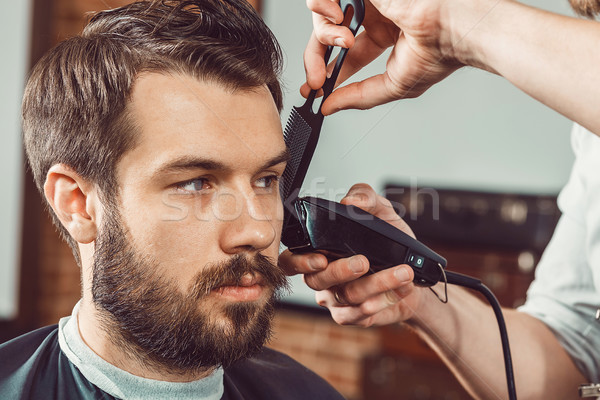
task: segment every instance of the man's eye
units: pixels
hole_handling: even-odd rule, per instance
[[[210,187],[208,179],[204,178],[198,178],[188,181],[177,184],[177,189],[188,192],[196,192],[209,189]]]
[[[279,176],[275,175],[270,175],[261,178],[257,180],[256,186],[260,188],[270,188],[274,186],[278,183],[279,179]]]

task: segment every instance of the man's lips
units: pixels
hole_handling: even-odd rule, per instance
[[[265,289],[263,277],[259,274],[255,273],[247,273],[237,283],[226,283],[212,290],[212,292],[222,297],[228,298],[235,301],[254,301],[259,299]]]

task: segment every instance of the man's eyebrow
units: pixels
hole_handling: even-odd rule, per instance
[[[159,167],[152,175],[155,177],[165,174],[180,172],[197,169],[210,170],[223,170],[227,169],[226,165],[218,161],[207,158],[205,158],[194,156],[183,156],[169,162]]]
[[[264,163],[260,170],[266,169],[268,168],[284,162],[288,162],[290,159],[290,155],[289,151],[286,147],[281,153]]]
[[[232,168],[219,161],[207,158],[192,156],[183,156],[159,167],[152,175],[155,177],[159,176],[163,174],[173,173],[199,169],[211,171],[218,170],[226,171]],[[259,169],[259,171],[287,161],[291,158],[287,148],[276,156],[266,161]]]

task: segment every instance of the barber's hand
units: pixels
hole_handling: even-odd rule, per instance
[[[343,325],[350,324],[364,326],[383,325],[406,320],[412,316],[421,299],[422,289],[412,283],[414,276],[413,269],[406,265],[401,265],[365,276],[369,269],[369,263],[365,256],[359,255],[329,262],[325,256],[317,253],[307,254],[293,254],[287,250],[280,255],[279,264],[289,275],[302,274],[307,285],[317,291],[316,296],[318,304],[328,308],[336,322]],[[352,187],[345,198],[341,202],[359,207],[397,227],[406,233],[414,237],[412,230],[396,213],[387,199],[377,195],[371,187],[365,184],[357,184]]]
[[[365,30],[355,39],[349,29],[343,26],[336,26],[343,21],[343,13],[337,2],[330,0],[307,0],[307,5],[313,12],[313,20],[314,30],[304,54],[304,63],[308,82],[301,88],[301,92],[306,98],[311,89],[321,89],[326,77],[326,67],[323,58],[327,45],[341,46],[351,48],[338,78],[338,85],[375,59],[389,47],[394,46],[387,63],[385,72],[371,77],[361,82],[353,83],[335,90],[323,104],[322,111],[324,115],[350,108],[366,109],[398,99],[417,97],[427,90],[430,86],[442,80],[462,65],[452,57],[449,34],[443,28],[442,17],[446,15],[445,9],[448,2],[444,0],[365,0],[366,13],[363,25]]]

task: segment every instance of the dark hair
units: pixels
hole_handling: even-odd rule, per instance
[[[143,72],[170,72],[187,74],[196,78],[216,82],[232,90],[267,86],[279,111],[282,107],[282,92],[278,81],[281,65],[281,51],[272,33],[250,5],[243,0],[157,0],[137,2],[120,8],[99,12],[93,16],[81,35],[64,41],[47,53],[34,67],[26,87],[22,106],[24,142],[30,166],[37,186],[43,197],[43,187],[49,168],[58,163],[64,164],[98,186],[103,200],[110,201],[118,192],[114,167],[125,152],[135,146],[135,129],[127,111],[127,102],[136,77]],[[77,245],[50,209],[54,221],[62,235],[72,248],[76,259],[80,261]]]

